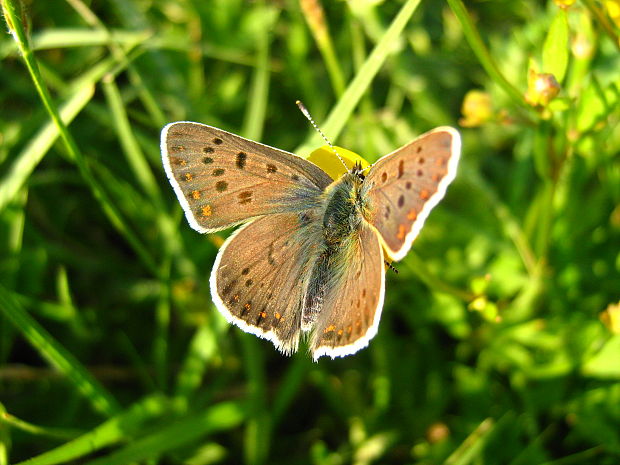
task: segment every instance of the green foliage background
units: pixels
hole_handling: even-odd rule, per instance
[[[578,1],[563,10],[553,1],[324,1],[324,17],[316,1],[184,0],[36,1],[1,0],[7,26],[0,39],[0,405],[0,464],[31,459],[28,464],[225,463],[279,463],[615,464],[620,461],[620,84],[619,1]],[[211,305],[207,279],[221,236],[203,237],[190,229],[164,175],[159,154],[159,131],[167,121],[197,120],[303,155],[320,143],[293,102],[302,99],[332,140],[373,160],[436,125],[463,125],[463,155],[458,177],[395,274],[388,276],[386,301],[379,332],[368,348],[344,359],[311,362],[304,348],[292,358],[283,357],[268,343],[229,326]],[[560,87],[555,100],[537,94],[529,73],[552,73]],[[460,115],[463,100],[472,89],[484,97]]]

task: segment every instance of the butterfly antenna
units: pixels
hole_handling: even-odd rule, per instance
[[[333,145],[327,138],[322,131],[315,122],[308,110],[303,103],[299,100],[297,100],[296,103],[300,110],[304,115],[308,119],[315,129],[321,136],[341,162],[344,166],[348,172],[349,169],[343,159],[337,151]]]

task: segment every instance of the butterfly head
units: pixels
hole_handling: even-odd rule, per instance
[[[358,177],[361,181],[364,181],[365,177],[364,173],[367,169],[367,167],[363,167],[361,162],[360,160],[356,160],[353,166],[350,170],[349,172],[353,174]]]

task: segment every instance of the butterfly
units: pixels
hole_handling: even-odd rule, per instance
[[[245,331],[269,340],[284,354],[296,353],[302,334],[308,335],[310,351],[314,360],[325,355],[333,358],[352,354],[365,347],[376,334],[384,301],[386,258],[397,261],[405,256],[432,208],[440,201],[456,174],[461,145],[459,132],[449,126],[436,128],[380,159],[365,171],[358,163],[334,181],[315,164],[291,153],[255,142],[208,125],[186,121],[167,124],[161,132],[161,149],[164,169],[191,227],[201,233],[211,233],[239,225],[219,249],[210,278],[211,298],[225,318]]]

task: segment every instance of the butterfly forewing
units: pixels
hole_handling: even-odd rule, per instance
[[[310,344],[310,349],[315,360],[324,355],[335,357],[354,353],[366,346],[371,338],[376,334],[384,299],[384,265],[383,252],[376,231],[363,222],[358,234],[347,245],[338,259],[341,269],[334,281],[328,284],[328,290],[324,298],[322,309],[315,323]]]
[[[228,320],[246,331],[272,341],[279,350],[288,354],[296,351],[301,329],[303,290],[310,275],[309,264],[314,262],[321,238],[320,223],[310,222],[294,213],[283,213],[261,217],[242,227],[230,237],[220,249],[211,276],[211,293],[217,307]]]
[[[449,183],[454,179],[460,153],[460,137],[457,131],[449,127],[441,127],[424,134],[407,145],[385,156],[373,165],[365,181],[369,186],[367,193],[370,209],[369,221],[379,231],[389,257],[397,261],[404,257],[421,228],[430,211],[443,197]]]
[[[332,180],[323,171],[311,163],[290,153],[248,140],[234,134],[206,125],[190,122],[178,122],[167,125],[162,132],[161,147],[164,167],[191,226],[200,232],[214,232],[265,214],[304,209]]]

